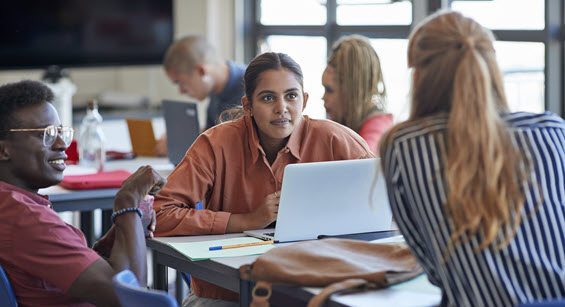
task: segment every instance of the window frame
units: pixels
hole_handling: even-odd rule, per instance
[[[328,54],[331,50],[331,47],[338,38],[344,35],[360,34],[372,39],[381,38],[406,39],[412,27],[428,15],[442,8],[449,8],[454,0],[422,0],[412,1],[412,12],[413,20],[411,25],[361,25],[357,26],[347,25],[338,25],[336,20],[337,14],[337,0],[326,0],[327,12],[327,21],[325,25],[313,26],[264,25],[260,23],[260,0],[243,1],[244,27],[244,60],[249,63],[259,51],[258,43],[270,35],[320,36],[326,37]],[[498,41],[527,42],[536,42],[543,43],[545,47],[545,65],[544,74],[545,88],[544,97],[545,109],[564,117],[565,80],[565,36],[564,32],[565,26],[565,0],[545,0],[545,28],[540,30],[492,30]]]

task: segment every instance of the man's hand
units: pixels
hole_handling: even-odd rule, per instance
[[[151,221],[149,225],[148,226],[148,232],[146,232],[146,238],[153,238],[156,225],[156,213],[153,209],[152,211],[151,216]]]
[[[114,203],[114,211],[118,211],[123,209],[132,207],[135,208],[140,201],[148,194],[155,195],[163,188],[167,181],[150,166],[142,166],[128,178],[124,181],[121,188],[116,195]]]

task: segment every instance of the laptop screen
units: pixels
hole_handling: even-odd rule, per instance
[[[197,104],[188,102],[167,100],[164,100],[162,105],[166,128],[168,157],[171,163],[176,166],[181,162],[188,149],[196,139],[200,133],[197,108]]]
[[[284,242],[315,239],[321,236],[329,236],[365,233],[390,230],[392,218],[383,175],[378,169],[378,159],[362,159],[338,161],[289,164],[285,167],[275,233],[274,237],[275,241]],[[243,233],[255,236],[258,232],[247,231]],[[262,229],[261,236],[272,230]]]

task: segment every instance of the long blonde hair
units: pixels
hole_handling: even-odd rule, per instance
[[[442,147],[447,189],[446,216],[450,217],[454,228],[451,234],[450,249],[458,242],[468,240],[478,234],[484,238],[476,251],[482,250],[494,242],[499,249],[505,247],[515,235],[520,222],[525,196],[521,188],[526,181],[529,167],[528,158],[521,154],[511,140],[508,128],[500,114],[508,110],[501,73],[496,61],[492,33],[473,20],[455,12],[440,12],[424,20],[410,35],[408,50],[408,65],[415,70],[411,96],[411,114],[408,121],[393,128],[383,139],[381,157],[391,143],[393,132],[410,123],[435,114],[448,113],[446,145]]]
[[[336,70],[337,82],[340,89],[345,107],[345,111],[341,118],[335,118],[336,121],[358,132],[366,119],[372,114],[380,112],[384,112],[386,95],[386,91],[382,74],[379,57],[370,44],[367,38],[359,35],[344,36],[336,42],[332,48],[332,52],[328,60],[328,65],[332,67]]]

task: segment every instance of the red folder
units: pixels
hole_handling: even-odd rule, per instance
[[[122,182],[132,174],[130,172],[123,170],[115,170],[113,171],[105,171],[94,174],[84,175],[73,175],[65,176],[63,180],[59,185],[67,189],[76,190],[101,189],[108,188],[119,188],[122,186]]]

